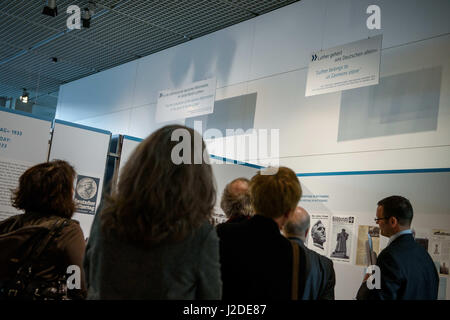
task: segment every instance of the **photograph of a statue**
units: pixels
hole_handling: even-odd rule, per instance
[[[324,250],[324,245],[323,245],[326,241],[326,231],[325,227],[322,222],[319,219],[313,226],[311,229],[311,236],[313,241],[313,245],[323,250]]]
[[[348,255],[347,254],[347,242],[349,235],[344,228],[343,228],[341,232],[337,234],[337,242],[336,249],[332,252],[331,257],[349,259]]]

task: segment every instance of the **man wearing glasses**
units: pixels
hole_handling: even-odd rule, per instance
[[[437,300],[439,278],[433,262],[427,251],[415,242],[410,226],[413,216],[413,209],[408,199],[400,196],[390,196],[378,202],[375,221],[379,225],[381,234],[382,235],[390,238],[387,247],[380,253],[376,264],[380,270],[380,288],[369,289],[366,281],[371,274],[367,274],[357,294],[357,300]]]

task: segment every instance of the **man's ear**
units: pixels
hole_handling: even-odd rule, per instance
[[[389,219],[389,223],[392,227],[396,227],[398,224],[398,219],[396,217],[392,216]]]

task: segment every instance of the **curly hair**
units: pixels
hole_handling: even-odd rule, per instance
[[[150,247],[164,243],[174,243],[182,240],[206,221],[212,221],[212,215],[216,199],[216,191],[214,183],[212,169],[209,163],[185,163],[175,164],[172,157],[177,141],[173,141],[173,134],[177,129],[187,130],[190,140],[187,145],[195,152],[181,151],[187,152],[191,160],[195,158],[194,154],[200,151],[207,156],[206,148],[203,140],[199,134],[190,128],[179,125],[169,125],[156,131],[139,144],[126,163],[120,175],[118,186],[110,196],[106,196],[105,204],[100,213],[102,230],[108,236],[115,237],[122,241],[142,247]],[[201,142],[201,150],[194,145],[194,141]]]
[[[250,181],[247,179],[242,177],[233,180],[225,186],[222,196],[220,206],[228,218],[239,215],[249,216],[253,215],[253,210],[251,204],[250,195],[248,190],[244,192],[232,192],[231,187],[234,183],[238,182],[242,182],[248,185]]]
[[[54,215],[67,218],[71,218],[75,210],[75,204],[73,200],[73,186],[76,173],[73,167],[65,161],[61,160],[54,160],[49,162],[38,164],[26,170],[19,178],[19,185],[17,189],[12,191],[12,204],[16,209],[24,210],[26,214],[31,212],[39,214],[43,216]]]

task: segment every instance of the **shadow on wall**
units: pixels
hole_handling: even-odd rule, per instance
[[[194,129],[194,121],[201,121],[204,131],[211,129],[217,129],[221,131],[223,136],[226,136],[226,129],[242,129],[245,131],[254,127],[254,121],[256,105],[257,93],[248,94],[239,96],[215,101],[214,106],[214,113],[190,118],[186,118],[185,125]]]
[[[177,50],[170,67],[170,77],[174,87],[181,87],[186,81],[193,82],[207,79],[215,76],[217,79],[217,83],[227,83],[236,48],[235,40],[228,38],[224,35],[219,39],[213,39],[215,45],[209,46],[204,45],[194,46],[189,43],[181,49]],[[192,67],[193,71],[192,80],[187,78]]]
[[[442,66],[409,72],[387,77],[381,78],[378,85],[343,91],[341,97],[341,102],[338,137],[338,141],[343,141],[408,133],[428,131],[435,131],[437,127],[442,71]]]

